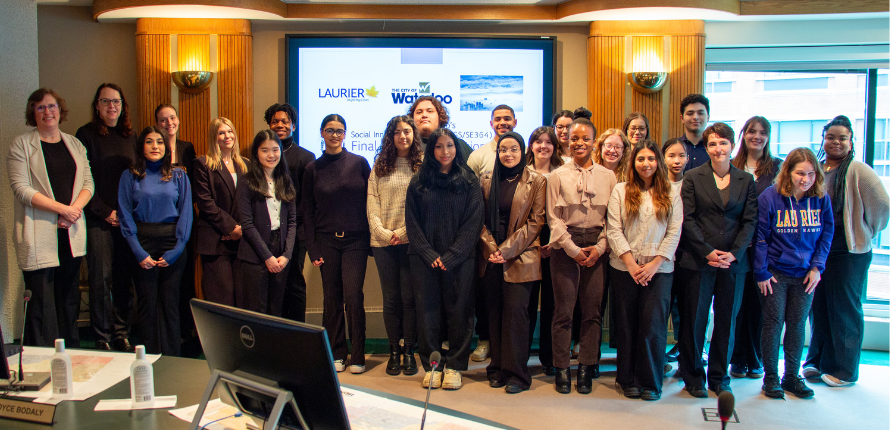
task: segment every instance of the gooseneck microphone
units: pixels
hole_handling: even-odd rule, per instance
[[[425,421],[431,390],[434,384],[433,378],[435,375],[436,369],[441,359],[441,353],[438,351],[434,351],[430,357],[431,375],[429,383],[427,387],[428,391],[424,408],[420,430],[424,430]]]
[[[728,423],[728,421],[733,414],[734,410],[734,397],[732,393],[728,391],[723,391],[718,397],[718,412],[722,425],[722,429],[725,430]]]
[[[22,330],[22,334],[20,340],[20,345],[21,349],[19,355],[19,361],[18,380],[23,383],[24,380],[24,375],[22,361],[24,353],[23,344],[25,332],[25,328],[27,320],[27,312],[28,304],[32,296],[31,290],[25,290],[23,295],[24,305],[23,323]]]

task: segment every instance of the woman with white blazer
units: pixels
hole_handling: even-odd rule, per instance
[[[65,120],[68,112],[64,99],[50,89],[40,88],[29,96],[26,111],[26,124],[37,129],[17,137],[12,144],[7,157],[10,185],[15,197],[15,224],[13,233],[19,266],[23,272],[25,285],[32,293],[24,334],[24,343],[36,346],[53,346],[55,338],[64,338],[68,347],[80,347],[76,320],[79,312],[80,296],[78,284],[81,259],[86,253],[86,226],[82,211],[92,196],[94,187],[86,150],[78,139],[59,130],[59,123]]]

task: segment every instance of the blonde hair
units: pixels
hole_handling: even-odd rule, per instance
[[[602,147],[605,140],[614,135],[620,136],[623,146],[622,156],[614,172],[618,182],[625,182],[627,178],[628,162],[631,150],[631,143],[623,131],[615,128],[610,128],[601,134],[594,144],[595,145],[592,156],[593,161],[603,166]]]
[[[223,117],[219,117],[210,122],[208,135],[209,143],[206,155],[207,163],[208,168],[212,170],[222,169],[223,165],[221,157],[221,152],[217,143],[218,132],[222,125],[227,125],[235,135],[234,144],[231,156],[236,166],[236,170],[242,173],[247,171],[247,166],[240,154],[239,142],[237,133],[233,123],[228,119]]]
[[[809,148],[803,147],[794,149],[790,152],[781,166],[780,171],[775,180],[775,186],[777,191],[784,196],[789,197],[793,195],[793,186],[791,174],[798,164],[804,162],[810,162],[814,169],[815,173],[815,183],[805,192],[805,197],[817,197],[821,198],[825,196],[825,177],[820,163],[818,163],[816,156]]]

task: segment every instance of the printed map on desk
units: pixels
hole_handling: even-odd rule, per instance
[[[419,428],[424,408],[392,400],[354,389],[341,388],[351,428],[355,430],[414,430]],[[498,428],[476,422],[428,410],[426,419],[425,428],[431,430],[492,430]]]
[[[84,400],[109,388],[117,383],[129,378],[129,367],[135,359],[135,354],[70,349],[66,351],[71,358],[73,371],[74,393],[72,400]],[[50,372],[50,359],[55,352],[54,348],[49,348],[26,346],[23,358],[23,369],[27,372]],[[58,402],[51,398],[51,383],[38,392],[19,392],[17,396],[35,398],[37,402],[54,404]],[[146,355],[146,359],[153,364],[161,355]],[[9,363],[18,363],[18,354],[8,358]]]

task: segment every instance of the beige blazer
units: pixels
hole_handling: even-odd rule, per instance
[[[11,187],[15,198],[14,214],[15,222],[13,234],[20,270],[29,271],[59,266],[57,228],[58,214],[37,209],[31,205],[31,200],[35,194],[40,193],[54,200],[38,132],[35,130],[16,137],[10,147],[7,157],[7,165]],[[82,190],[88,190],[92,196],[94,186],[86,150],[80,141],[72,135],[61,133],[62,139],[75,161],[76,171],[71,205]],[[77,258],[86,254],[86,227],[84,216],[68,229],[72,255]]]

